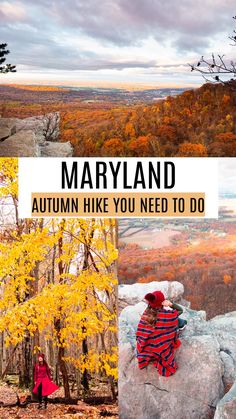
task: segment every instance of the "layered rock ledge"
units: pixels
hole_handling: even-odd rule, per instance
[[[59,113],[49,113],[49,114],[41,116],[23,119],[11,118],[0,118],[0,157],[73,157],[73,148],[70,142],[63,143],[58,141],[60,130],[59,126],[60,122],[60,117]]]

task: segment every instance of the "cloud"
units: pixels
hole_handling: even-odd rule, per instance
[[[34,28],[27,25],[21,25],[16,38],[15,31],[10,28],[6,28],[2,31],[4,35],[4,40],[6,39],[12,52],[9,58],[11,62],[15,62],[20,65],[36,67],[42,67],[46,69],[69,70],[87,70],[91,71],[94,70],[113,69],[120,70],[128,68],[148,68],[156,66],[155,60],[144,60],[122,59],[121,57],[115,58],[108,53],[107,56],[102,56],[94,51],[81,50],[67,45],[62,45],[55,40],[53,36],[49,37],[45,31],[42,33],[38,31],[34,31]]]
[[[222,192],[235,193],[236,187],[236,168],[235,163],[232,158],[221,158],[223,159],[219,159],[219,190],[222,194]]]
[[[154,37],[157,41],[164,42],[168,39],[172,45],[182,50],[183,47],[193,51],[200,47],[204,48],[207,43],[207,37],[213,36],[219,32],[229,30],[231,22],[230,19],[235,13],[235,0],[229,0],[225,1],[221,0],[197,0],[193,1],[185,0],[178,1],[174,0],[162,1],[164,0],[137,0],[133,1],[121,0],[104,0],[98,4],[97,0],[67,0],[66,7],[64,0],[53,1],[45,0],[42,3],[43,7],[48,8],[50,14],[58,23],[69,27],[78,28],[88,35],[94,38],[118,45],[135,45],[150,36]]]
[[[6,21],[10,22],[14,22],[25,21],[27,18],[27,13],[25,8],[23,4],[17,1],[15,2],[2,1],[0,5],[0,22],[6,22]]]
[[[233,22],[231,18],[235,13],[235,0],[207,0],[203,2],[199,0],[165,0],[104,0],[100,2],[96,0],[27,0],[16,1],[0,2],[1,42],[7,42],[11,51],[11,61],[17,64],[48,69],[69,70],[87,70],[91,71],[102,70],[148,69],[152,72],[161,74],[165,72],[186,71],[186,63],[182,57],[197,57],[205,52],[209,46],[214,46],[214,40],[221,35],[227,45],[227,35],[232,32]]]

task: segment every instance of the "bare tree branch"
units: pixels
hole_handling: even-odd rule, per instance
[[[212,54],[212,58],[208,60],[204,58],[203,55],[197,64],[189,64],[191,68],[191,71],[197,71],[202,74],[203,78],[208,82],[212,82],[219,83],[228,84],[236,79],[236,61],[230,60],[232,61],[227,61],[224,55],[218,55]],[[236,46],[236,32],[234,29],[233,35],[228,38],[233,41],[232,46]],[[236,15],[232,18],[236,20]]]

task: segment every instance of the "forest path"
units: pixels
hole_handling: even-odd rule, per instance
[[[105,417],[109,417],[111,419],[118,419],[118,407],[115,405],[100,405],[95,407],[87,405],[84,403],[79,404],[75,406],[59,404],[48,404],[47,410],[38,410],[38,405],[34,403],[29,405],[25,408],[18,407],[6,408],[0,407],[0,419],[41,419],[62,419],[60,418],[69,419],[83,418],[86,419],[96,419]]]
[[[37,419],[41,418],[46,419],[62,419],[60,418],[71,419],[81,418],[88,419],[96,419],[104,417],[108,417],[112,419],[118,418],[118,408],[117,403],[98,401],[101,404],[92,405],[82,401],[78,401],[77,404],[63,404],[63,400],[57,403],[49,397],[47,409],[45,410],[39,410],[37,401],[35,402],[30,402],[24,407],[16,406],[17,398],[17,393],[22,404],[30,394],[28,391],[23,391],[15,386],[2,383],[0,386],[0,419]],[[57,397],[63,397],[63,391],[61,387],[57,392]],[[96,397],[93,402],[96,403]],[[3,407],[3,405],[10,405]]]

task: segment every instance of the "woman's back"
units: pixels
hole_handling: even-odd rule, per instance
[[[154,362],[154,364],[157,368],[160,374],[166,376],[171,375],[176,371],[177,367],[174,358],[174,350],[178,347],[180,343],[178,340],[178,312],[174,310],[167,311],[161,308],[157,310],[150,307],[148,307],[141,317],[136,334],[137,342],[137,354],[139,366],[140,369],[145,368],[149,362]]]
[[[35,372],[37,376],[38,379],[47,377],[48,375],[48,368],[46,364],[41,364],[43,365],[37,364],[35,366]]]

